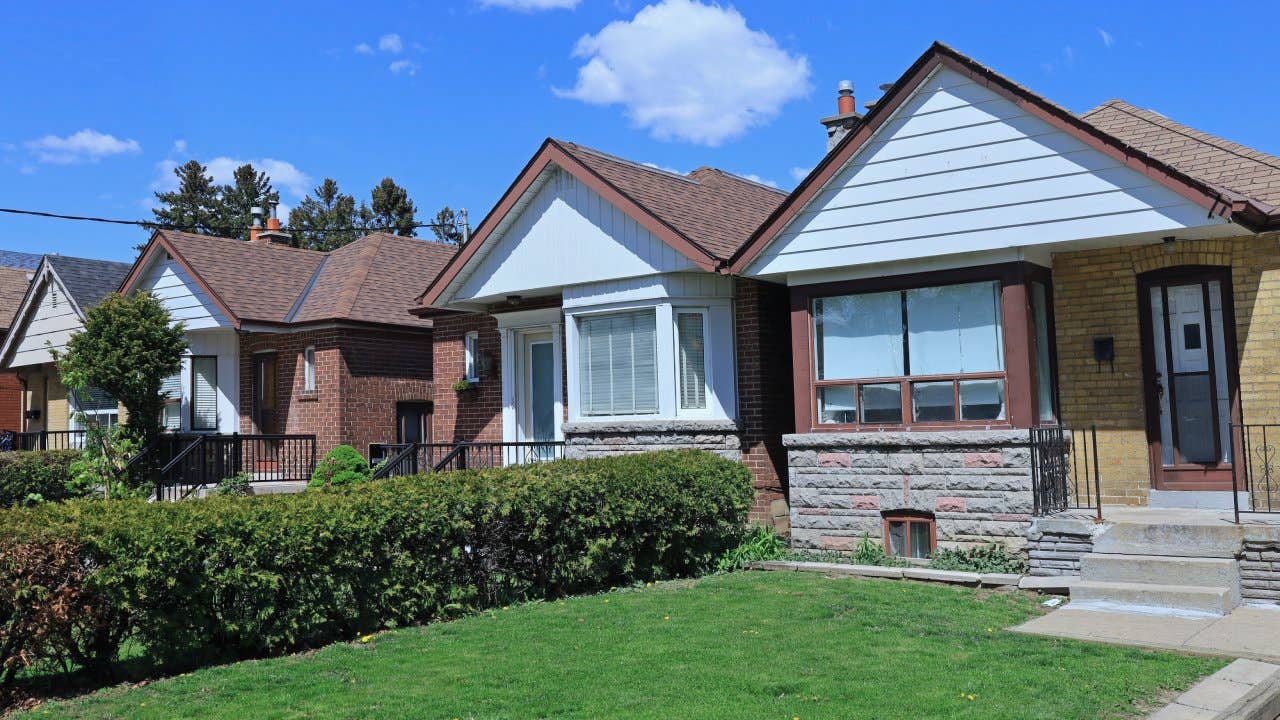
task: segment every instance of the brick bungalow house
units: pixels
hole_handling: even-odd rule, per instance
[[[88,398],[79,398],[79,408],[61,383],[52,352],[64,349],[68,338],[83,328],[84,313],[117,288],[129,269],[127,263],[46,254],[40,261],[25,291],[0,350],[0,364],[16,373],[23,389],[19,402],[21,426],[0,428],[24,433],[20,446],[26,448],[76,446],[82,429],[75,420],[75,410],[94,414],[100,422],[110,424],[121,419],[122,408],[105,393],[91,390]]]
[[[1280,276],[1280,159],[1206,134],[1115,99],[1076,115],[952,49],[935,43],[864,114],[857,112],[851,86],[842,86],[837,115],[826,119],[829,153],[788,197],[707,168],[676,176],[567,143],[547,140],[460,254],[426,288],[422,310],[466,312],[441,319],[436,363],[452,375],[473,363],[480,388],[440,414],[458,435],[508,439],[563,437],[568,455],[685,445],[743,454],[763,491],[755,517],[769,517],[773,488],[785,485],[793,545],[848,550],[863,534],[882,541],[895,555],[926,556],[939,544],[1032,543],[1033,570],[1078,573],[1092,537],[1087,527],[1065,542],[1075,550],[1039,552],[1034,488],[1060,481],[1064,496],[1090,489],[1053,459],[1064,447],[1043,445],[1047,429],[1096,427],[1102,502],[1113,505],[1265,510],[1275,505],[1274,446],[1238,427],[1280,422],[1280,386],[1276,377]],[[1213,557],[1233,565],[1242,538],[1233,534]],[[1239,599],[1237,585],[1205,591]],[[1196,555],[1171,540],[1164,553]]]
[[[293,248],[274,218],[265,230],[254,230],[249,241],[157,230],[120,286],[121,293],[149,290],[162,300],[174,318],[186,324],[189,351],[180,373],[167,382],[170,400],[163,419],[170,430],[196,433],[315,434],[318,454],[347,443],[367,454],[371,444],[429,440],[433,393],[432,322],[407,313],[417,294],[419,272],[437,272],[454,253],[456,246],[376,232],[329,253]]]

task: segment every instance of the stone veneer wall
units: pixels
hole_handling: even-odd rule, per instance
[[[1045,517],[1036,519],[1027,532],[1029,563],[1028,574],[1035,576],[1059,576],[1080,575],[1080,557],[1093,551],[1093,537],[1098,526],[1091,521],[1072,518]]]
[[[566,423],[563,427],[566,445],[565,457],[578,459],[675,449],[696,449],[710,451],[737,462],[742,459],[742,446],[737,423],[730,421],[700,420],[656,420],[648,421]]]
[[[784,436],[790,475],[792,545],[797,548],[851,550],[864,534],[883,542],[882,511],[911,510],[934,513],[939,546],[957,546],[999,542],[1016,549],[1024,547],[1032,510],[1029,434],[1025,429],[923,432],[811,433]]]
[[[1241,579],[1241,596],[1246,601],[1273,603],[1280,602],[1280,539],[1250,539],[1246,537],[1239,560]]]

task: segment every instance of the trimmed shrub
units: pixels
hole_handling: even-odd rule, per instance
[[[85,491],[71,486],[71,465],[81,457],[82,452],[73,450],[49,450],[45,451],[21,451],[0,453],[0,508],[39,503],[43,501],[55,501],[84,496]]]
[[[525,599],[548,598],[705,572],[741,539],[753,493],[746,467],[710,454],[684,451],[439,474],[336,487],[330,491],[242,498],[212,497],[199,502],[85,501],[51,504],[0,513],[0,539],[38,538],[33,543],[68,543],[86,569],[80,590],[94,601],[94,631],[78,633],[75,651],[90,667],[117,659],[121,639],[132,636],[149,657],[174,667],[202,659],[262,656],[315,646],[384,628],[425,622]],[[0,593],[29,568],[2,566]]]
[[[369,464],[356,449],[348,445],[339,445],[327,453],[318,463],[307,488],[316,488],[363,483],[371,480],[372,470]]]

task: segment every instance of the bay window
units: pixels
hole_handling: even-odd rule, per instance
[[[656,321],[653,308],[585,317],[578,319],[579,393],[581,411],[583,415],[605,416],[654,414],[658,412]]]
[[[678,372],[678,392],[679,406],[681,410],[705,410],[707,406],[706,385],[706,314],[704,310],[680,308],[675,311],[675,317]]]
[[[1000,280],[985,280],[887,291],[818,297],[811,301],[817,423],[827,425],[892,425],[1006,421],[1006,381]]]

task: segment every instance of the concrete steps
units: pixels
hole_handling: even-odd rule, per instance
[[[1101,582],[1117,582],[1184,585],[1202,587],[1238,587],[1239,575],[1237,563],[1234,559],[1154,556],[1147,555],[1107,554],[1085,554],[1081,560],[1082,577]]]
[[[1097,553],[1147,555],[1175,557],[1233,558],[1241,545],[1243,534],[1240,526],[1225,522],[1217,524],[1170,523],[1155,522],[1147,523],[1127,522],[1112,525],[1094,540],[1093,551]]]
[[[1233,596],[1230,588],[1140,583],[1091,581],[1085,580],[1071,587],[1070,594],[1072,605],[1093,605],[1113,609],[1127,607],[1137,610],[1224,615],[1239,604],[1238,595]]]

